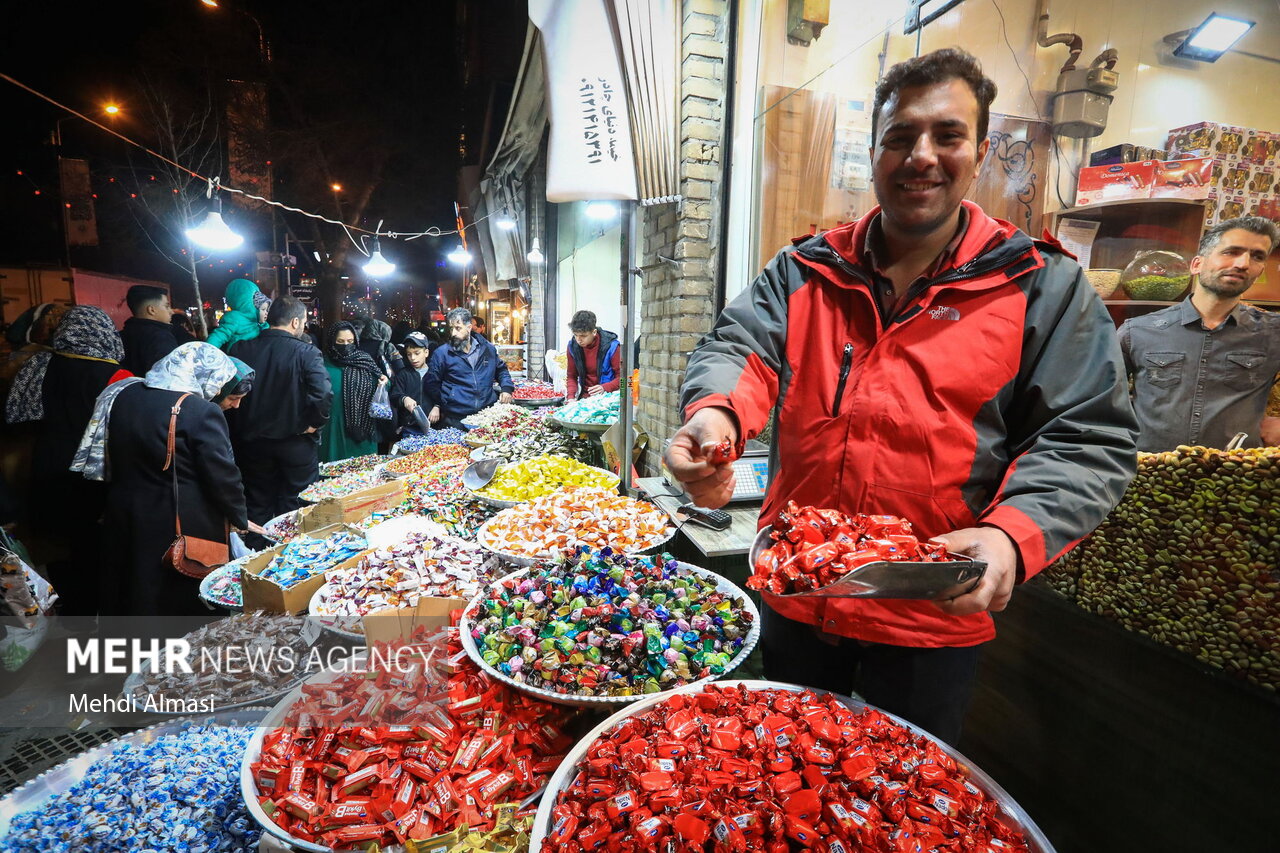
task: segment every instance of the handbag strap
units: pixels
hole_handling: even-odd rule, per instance
[[[182,402],[192,394],[188,392],[181,395],[171,409],[168,431],[166,460],[162,471],[172,468],[172,475],[175,515],[175,526],[177,538],[182,536],[178,484],[175,455],[176,445],[176,423]]]

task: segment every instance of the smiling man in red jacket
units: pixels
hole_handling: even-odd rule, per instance
[[[948,602],[853,599],[786,600],[766,594],[762,645],[766,677],[859,694],[952,743],[958,739],[976,671],[979,645],[995,637],[990,612],[1004,609],[1016,583],[1028,579],[1094,529],[1119,500],[1136,470],[1136,428],[1114,327],[1078,265],[1053,242],[1039,242],[963,199],[988,152],[987,123],[995,88],[971,55],[949,48],[893,66],[877,87],[873,115],[873,178],[879,206],[858,220],[783,249],[745,293],[728,306],[689,360],[681,402],[685,422],[667,450],[667,465],[701,506],[721,506],[733,494],[732,468],[711,462],[710,448],[727,437],[737,445],[760,432],[776,405],[771,481],[759,523],[769,525],[787,500],[845,511],[902,516],[922,538],[938,537],[952,550],[988,561],[987,573],[975,591]]]

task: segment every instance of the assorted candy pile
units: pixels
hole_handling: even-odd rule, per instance
[[[225,607],[237,609],[243,607],[243,599],[241,581],[241,566],[256,554],[230,562],[219,567],[210,573],[201,583],[201,594],[209,600]]]
[[[555,399],[564,396],[563,392],[559,392],[550,383],[533,382],[517,383],[513,395],[514,399],[533,400]]]
[[[189,853],[193,852],[246,853],[257,850],[261,831],[247,813],[239,788],[240,759],[255,730],[246,727],[188,725],[176,733],[162,736],[145,745],[123,744],[90,766],[82,780],[65,793],[53,797],[38,810],[14,816],[7,836],[0,837],[0,848],[8,853],[62,853],[72,850],[99,853],[111,851],[154,851],[158,853]]]
[[[547,429],[544,419],[534,410],[513,406],[514,413],[472,430],[468,435],[468,441],[479,444],[487,444],[507,441]]]
[[[1026,853],[1028,843],[1001,813],[998,804],[969,781],[966,772],[934,741],[914,733],[872,708],[855,712],[830,695],[708,685],[703,693],[673,695],[646,712],[627,719],[592,743],[575,779],[554,805],[551,831],[542,849],[548,853],[579,853],[590,850],[667,850],[790,851],[972,851],[976,853]]]
[[[463,446],[458,444],[428,446],[411,454],[394,459],[384,467],[384,475],[393,475],[416,474],[428,472],[441,463],[467,459],[470,451]]]
[[[895,516],[858,514],[851,516],[837,510],[799,507],[791,500],[774,522],[770,536],[774,543],[757,557],[752,576],[745,582],[749,588],[782,595],[808,591],[828,585],[859,566],[878,561],[940,562],[952,559],[942,545],[918,540],[913,534],[910,523]]]
[[[550,559],[572,555],[582,546],[596,551],[608,548],[625,553],[640,552],[666,541],[674,532],[667,514],[651,504],[600,489],[580,487],[562,489],[524,504],[500,511],[479,530],[478,542],[498,552],[525,558]]]
[[[619,416],[620,392],[614,391],[586,397],[568,404],[554,411],[554,417],[567,423],[594,424],[612,424],[617,422]]]
[[[303,617],[279,612],[256,611],[231,616],[206,625],[182,638],[191,646],[187,660],[193,672],[187,673],[175,665],[172,672],[163,670],[143,672],[140,693],[178,704],[193,700],[213,700],[214,709],[279,695],[304,676],[310,644],[301,635]]]
[[[261,756],[250,765],[260,803],[272,821],[295,838],[343,849],[430,839],[432,843],[415,849],[441,851],[524,849],[528,839],[514,838],[514,847],[499,846],[499,838],[513,835],[511,819],[532,817],[534,808],[518,813],[520,800],[543,785],[573,741],[566,731],[577,712],[523,696],[484,677],[461,649],[454,635],[445,649],[439,639],[411,647],[376,646],[370,658],[386,664],[343,676],[328,684],[306,685],[302,699],[291,710],[284,727],[265,734]]]
[[[287,514],[266,524],[264,528],[269,536],[280,543],[286,543],[297,537],[300,533],[299,510]]]
[[[463,423],[474,431],[475,429],[505,424],[520,423],[528,424],[539,419],[537,415],[533,414],[529,409],[512,404],[502,403],[495,404],[463,419]]]
[[[607,550],[599,553],[584,552],[563,563],[531,569],[527,574],[494,584],[472,614],[472,636],[485,662],[513,680],[556,693],[584,696],[628,696],[655,692],[723,674],[751,631],[753,616],[740,599],[722,592],[715,581],[671,560],[626,557]]]
[[[516,462],[542,455],[557,455],[587,463],[593,458],[594,452],[590,442],[553,424],[544,422],[546,428],[540,428],[502,442],[486,445],[482,451],[486,458],[497,458],[507,462]]]
[[[259,574],[260,578],[272,581],[281,587],[287,589],[315,575],[325,572],[359,553],[367,547],[367,542],[363,537],[347,533],[337,533],[324,539],[301,538],[288,543]]]
[[[372,468],[387,461],[389,457],[376,454],[368,454],[343,460],[321,463],[319,467],[320,475],[324,477],[336,477]]]
[[[397,451],[402,454],[412,453],[429,446],[455,444],[462,444],[466,431],[450,427],[444,428],[432,428],[427,434],[402,434],[396,446]]]
[[[401,543],[368,551],[356,567],[331,572],[311,604],[311,613],[321,622],[351,633],[363,633],[361,620],[367,614],[384,608],[415,605],[421,597],[459,598],[469,600],[498,574],[498,559],[475,544],[451,537],[439,537],[423,534],[412,534]]]
[[[517,463],[500,466],[492,480],[475,493],[481,496],[502,501],[522,502],[534,499],[566,487],[590,487],[602,489],[616,487],[618,480],[617,476],[607,471],[559,456],[543,455]]]
[[[316,503],[326,499],[340,498],[355,492],[378,485],[382,482],[377,470],[371,467],[331,478],[318,480],[298,495],[303,500]]]

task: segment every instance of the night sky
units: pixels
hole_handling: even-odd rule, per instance
[[[461,100],[454,0],[419,2],[298,0],[239,0],[241,8],[259,18],[271,50],[273,149],[277,164],[276,199],[333,217],[336,201],[348,204],[365,181],[377,182],[366,222],[401,231],[453,226]],[[165,89],[176,113],[192,114],[212,93],[218,111],[227,79],[262,79],[265,73],[253,20],[227,6],[209,10],[197,0],[133,0],[117,4],[9,3],[0,71],[104,121],[100,105],[114,99],[125,111],[112,125],[145,144],[155,137],[148,123],[144,88]],[[47,142],[61,111],[0,79],[0,200],[0,264],[61,263],[63,252],[54,148]],[[150,158],[73,117],[62,123],[64,155],[89,159],[102,247],[72,248],[74,265],[100,271],[159,279],[175,285],[176,305],[189,289],[181,270],[159,257],[141,232],[131,182],[149,180]],[[252,270],[252,251],[271,248],[268,220],[228,208],[226,217],[246,238],[246,247],[222,259],[240,275]],[[430,275],[437,262],[435,240],[383,245],[408,274]],[[231,275],[223,268],[200,271],[206,298],[219,295]],[[309,224],[295,216],[290,220],[298,236],[309,237]],[[331,179],[345,185],[339,200],[327,189]],[[378,151],[386,164],[377,177],[370,173]],[[523,31],[523,21],[508,29]]]

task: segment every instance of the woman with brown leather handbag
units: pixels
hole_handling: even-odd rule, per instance
[[[205,343],[195,342],[180,346],[154,366],[144,380],[124,380],[102,393],[73,467],[91,478],[102,474],[109,482],[104,529],[104,587],[107,597],[101,612],[114,615],[195,615],[204,612],[193,577],[225,560],[229,529],[246,529],[248,522],[240,473],[235,464],[223,410],[236,407],[252,385],[252,369]]]

